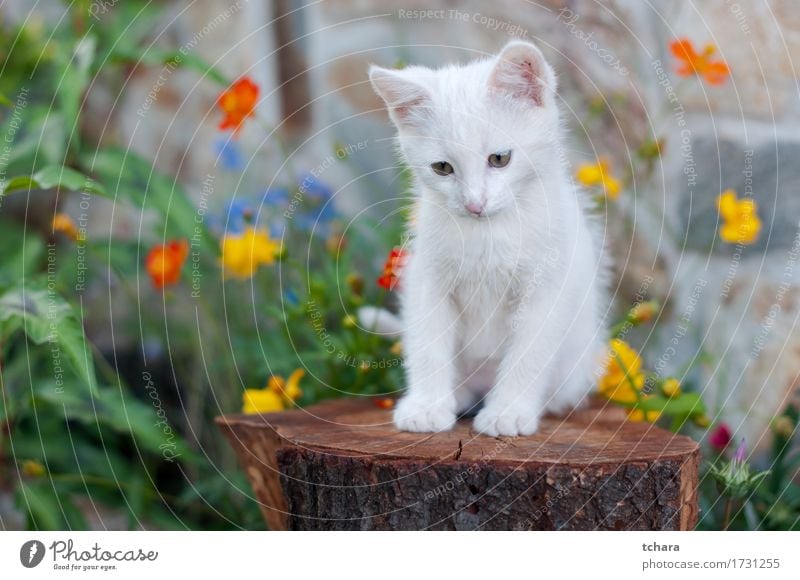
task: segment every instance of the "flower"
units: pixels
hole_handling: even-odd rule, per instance
[[[719,85],[724,84],[730,73],[729,68],[723,60],[712,60],[711,56],[716,52],[716,47],[712,44],[707,44],[702,53],[698,53],[689,39],[683,38],[671,42],[670,50],[679,63],[677,74],[684,77],[695,75],[702,76],[710,85]]]
[[[72,218],[67,213],[56,213],[53,219],[52,228],[53,232],[60,232],[64,234],[69,238],[75,242],[78,238],[78,230]]]
[[[321,237],[326,237],[330,234],[331,223],[338,215],[333,199],[334,191],[326,184],[311,173],[301,175],[293,201],[293,206],[298,206],[300,210],[295,216],[295,220],[299,228],[306,231],[313,231]]]
[[[755,200],[749,198],[743,199],[737,199],[735,191],[728,189],[719,195],[717,200],[719,212],[724,222],[720,227],[719,232],[721,239],[727,243],[752,244],[757,240],[762,224],[757,212],[757,205]]]
[[[251,414],[275,412],[284,410],[284,404],[282,399],[279,394],[267,388],[262,389],[246,389],[243,395],[243,405],[242,412],[246,414]]]
[[[729,427],[726,423],[720,423],[714,430],[709,437],[708,441],[713,449],[718,452],[722,452],[730,443],[732,439],[732,433]]]
[[[644,385],[644,375],[641,370],[641,359],[637,352],[630,347],[626,342],[620,339],[613,339],[610,343],[610,352],[606,361],[605,372],[599,382],[598,389],[601,395],[613,401],[621,403],[637,403],[640,397],[639,393]]]
[[[751,494],[755,489],[769,474],[769,470],[751,473],[749,464],[747,462],[747,447],[743,439],[730,461],[721,464],[716,463],[711,465],[709,473],[717,483],[723,496],[734,498],[743,498]]]
[[[272,265],[281,253],[282,244],[270,238],[268,231],[260,231],[249,225],[241,234],[227,234],[221,242],[221,260],[224,276],[229,277],[247,279],[252,277],[260,265]]]
[[[22,462],[21,469],[23,474],[29,477],[39,477],[43,476],[46,472],[46,470],[42,463],[36,460],[29,459]]]
[[[306,372],[302,369],[296,369],[286,381],[279,375],[273,375],[268,379],[267,386],[262,389],[246,389],[243,395],[243,405],[242,412],[248,414],[264,413],[281,411],[303,395],[299,383]]]
[[[393,408],[395,403],[393,398],[386,397],[380,397],[375,399],[374,398],[374,403],[378,408],[386,410]]]
[[[390,252],[384,267],[382,275],[376,280],[379,287],[389,290],[394,290],[399,283],[401,272],[407,261],[408,253],[400,247],[394,247]]]
[[[681,388],[680,383],[677,379],[673,378],[669,378],[662,383],[661,389],[664,395],[671,398],[679,396],[681,393]]]
[[[236,142],[233,141],[227,137],[221,137],[214,142],[214,147],[217,157],[218,162],[220,162],[223,168],[232,171],[239,171],[245,168],[246,162]]]
[[[611,175],[610,164],[607,159],[601,158],[596,164],[587,163],[581,164],[576,171],[576,179],[582,184],[588,187],[602,186],[606,197],[613,200],[617,199],[621,190],[621,185],[620,181]]]
[[[662,410],[629,409],[627,416],[630,421],[637,422],[647,421],[652,423],[658,420],[662,414]]]
[[[243,77],[235,82],[219,96],[217,103],[219,107],[224,111],[225,115],[218,128],[222,130],[233,129],[235,134],[240,130],[244,120],[253,115],[259,96],[259,87],[247,77]]]
[[[657,301],[650,301],[639,303],[631,308],[628,314],[628,319],[635,324],[640,324],[648,322],[653,318],[658,311],[659,305]]]
[[[189,245],[186,239],[171,241],[165,244],[154,246],[147,255],[145,261],[145,268],[150,277],[155,288],[161,288],[176,284],[179,280],[182,267],[188,255]]]

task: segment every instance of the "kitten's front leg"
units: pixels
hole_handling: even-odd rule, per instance
[[[403,340],[408,388],[406,395],[400,400],[394,413],[394,423],[398,429],[417,432],[437,432],[451,429],[456,422],[455,375],[455,328],[458,319],[456,310],[449,297],[446,289],[437,281],[425,276],[415,276],[412,266],[404,280],[404,322],[405,328]]]
[[[559,344],[563,337],[550,304],[541,303],[527,308],[512,318],[512,329],[506,347],[506,352],[499,367],[495,384],[486,397],[484,407],[475,418],[473,427],[478,431],[491,436],[507,436],[530,435],[536,432],[547,401],[547,389],[553,376],[552,367]]]

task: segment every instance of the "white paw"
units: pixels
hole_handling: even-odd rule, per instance
[[[420,400],[409,397],[405,397],[399,401],[393,416],[394,423],[397,428],[404,431],[419,432],[437,432],[451,430],[457,420],[454,411],[442,404],[432,403],[427,400]]]
[[[536,413],[524,413],[511,409],[502,409],[498,412],[488,407],[478,413],[473,424],[474,429],[484,434],[491,436],[524,436],[534,434],[538,428],[540,415]]]

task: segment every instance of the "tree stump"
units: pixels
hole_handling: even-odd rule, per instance
[[[698,515],[697,497],[699,449],[693,440],[650,425],[626,421],[623,410],[598,401],[566,418],[545,417],[536,436],[497,439],[472,432],[470,420],[460,420],[452,432],[433,434],[402,433],[391,425],[391,411],[378,408],[370,399],[339,399],[300,410],[260,415],[229,415],[217,418],[217,423],[228,438],[248,476],[270,530],[312,530],[684,530],[694,528]]]

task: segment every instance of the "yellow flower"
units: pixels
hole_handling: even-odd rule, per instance
[[[225,276],[246,279],[252,277],[260,265],[272,265],[281,253],[281,243],[271,239],[267,231],[259,231],[250,225],[240,234],[227,234],[221,242],[222,265]]]
[[[262,389],[246,389],[243,395],[243,405],[242,412],[246,414],[251,414],[275,412],[284,410],[284,404],[283,400],[279,394],[267,388]]]
[[[598,389],[601,395],[611,400],[622,403],[636,403],[639,399],[638,393],[644,385],[645,378],[641,370],[641,359],[636,351],[631,348],[627,343],[620,339],[613,339],[610,343],[610,352],[606,362],[605,373],[599,382]]]
[[[78,230],[75,224],[69,215],[65,213],[58,213],[53,217],[52,228],[54,232],[60,232],[64,234],[69,238],[75,242],[78,238]]]
[[[390,348],[390,352],[395,355],[398,356],[402,355],[403,351],[402,341],[396,341]]]
[[[298,384],[306,372],[302,369],[296,369],[285,382],[279,375],[274,375],[269,378],[266,388],[260,389],[246,389],[243,395],[243,405],[242,412],[246,414],[266,413],[283,411],[286,407],[302,395],[302,391]]]
[[[357,327],[358,323],[356,319],[353,315],[349,314],[344,317],[342,321],[342,325],[346,328],[352,328]]]
[[[608,159],[599,159],[596,164],[583,164],[579,166],[576,172],[576,179],[582,184],[588,187],[602,186],[606,197],[613,200],[617,199],[621,190],[621,182],[611,175],[610,165]]]
[[[678,397],[681,393],[681,388],[680,383],[677,379],[673,378],[668,378],[662,385],[661,389],[665,396],[670,397]]]
[[[304,369],[295,369],[286,381],[282,377],[275,375],[271,376],[268,382],[267,388],[276,393],[281,395],[287,403],[294,401],[302,396],[302,391],[299,385],[300,380],[306,375]]]
[[[724,223],[720,227],[719,234],[723,241],[729,243],[752,244],[757,240],[762,224],[757,212],[757,203],[752,199],[737,199],[735,191],[728,189],[719,195],[717,201],[720,215]]]
[[[21,469],[23,474],[30,477],[39,477],[43,476],[46,472],[45,467],[39,461],[35,460],[26,460],[22,462]]]
[[[658,420],[661,415],[661,411],[656,411],[650,410],[646,411],[641,409],[632,409],[628,411],[628,419],[633,422],[640,422],[645,421],[653,423]]]

